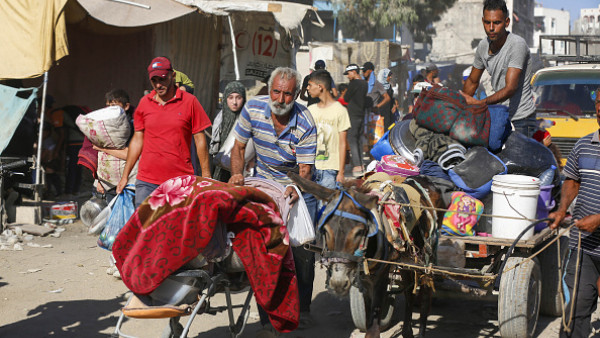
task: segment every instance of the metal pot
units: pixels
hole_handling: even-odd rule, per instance
[[[81,220],[84,225],[89,227],[97,216],[101,213],[100,212],[108,206],[108,204],[104,198],[96,196],[94,196],[87,201],[83,204],[80,210],[80,216]]]

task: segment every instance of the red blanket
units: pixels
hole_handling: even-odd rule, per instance
[[[93,149],[91,141],[86,137],[84,137],[83,145],[79,152],[78,157],[78,165],[81,165],[87,168],[91,171],[94,178],[98,179],[97,173],[98,151]]]
[[[137,294],[149,294],[169,275],[202,252],[210,240],[218,221],[227,224],[227,229],[234,232],[233,248],[243,262],[257,301],[267,312],[274,327],[280,332],[288,332],[297,328],[299,311],[297,280],[287,232],[276,205],[269,196],[255,188],[241,187],[195,176],[180,176],[167,181],[157,188],[136,211],[115,239],[113,253],[123,281],[128,288]]]

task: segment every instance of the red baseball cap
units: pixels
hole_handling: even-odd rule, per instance
[[[155,57],[152,61],[148,67],[148,72],[150,80],[151,79],[156,76],[162,77],[166,77],[169,73],[173,71],[170,60],[165,57]]]

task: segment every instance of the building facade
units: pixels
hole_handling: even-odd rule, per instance
[[[453,7],[443,14],[439,22],[434,23],[436,35],[432,37],[432,49],[430,57],[432,61],[454,61],[458,64],[468,64],[472,63],[475,50],[480,40],[486,37],[482,24],[483,0],[457,0]],[[529,46],[533,46],[534,16],[534,0],[507,0],[507,5],[511,22],[508,30],[524,38]]]
[[[533,47],[539,49],[544,54],[553,54],[562,55],[566,54],[566,47],[564,41],[556,41],[552,47],[552,40],[543,40],[541,47],[540,44],[539,35],[570,35],[570,13],[562,9],[545,8],[541,4],[537,4],[534,9],[535,25],[533,35]]]

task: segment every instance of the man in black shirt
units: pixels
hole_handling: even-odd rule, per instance
[[[312,98],[308,93],[308,82],[310,77],[310,73],[309,75],[305,76],[303,82],[300,94],[300,99],[307,101],[307,107],[315,103],[320,102],[319,98]],[[314,71],[321,70],[326,70],[326,65],[323,60],[316,60],[314,67]],[[333,97],[337,99],[338,95],[338,91],[337,90],[334,82],[332,80],[331,87],[331,92],[330,92]]]
[[[367,95],[368,85],[366,81],[362,79],[359,73],[361,68],[355,64],[351,64],[346,67],[344,74],[350,80],[347,91],[340,102],[346,106],[349,114],[351,126],[347,136],[351,154],[352,172],[355,176],[362,175],[364,172],[362,162],[362,156],[363,154],[361,142],[364,124],[365,110],[365,99]]]

